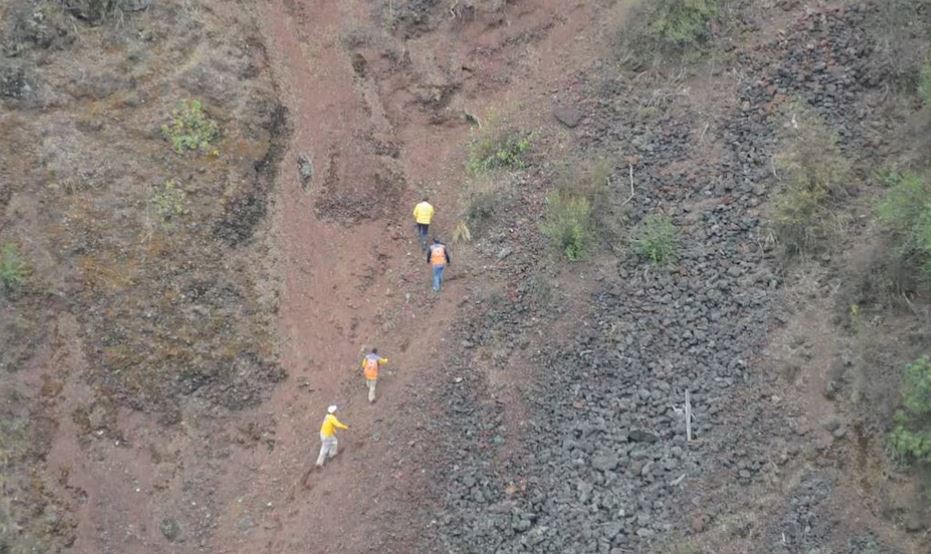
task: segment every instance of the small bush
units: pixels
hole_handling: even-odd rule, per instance
[[[633,62],[634,70],[646,65],[656,64],[663,58],[675,58],[700,52],[711,36],[710,23],[719,13],[717,0],[656,0],[644,3],[630,17],[621,32],[618,49],[627,62]]]
[[[787,111],[786,116],[788,120],[781,138],[781,150],[773,160],[783,184],[782,189],[774,196],[770,213],[770,224],[776,237],[788,255],[794,255],[820,247],[831,235],[831,224],[836,221],[830,209],[831,205],[845,194],[846,180],[849,174],[849,167],[838,146],[835,136],[809,108],[796,104]]]
[[[585,198],[591,207],[590,239],[597,239],[607,247],[611,248],[620,243],[624,232],[623,204],[616,191],[610,188],[610,179],[614,164],[607,158],[594,158],[587,160],[574,160],[564,165],[558,172],[556,179],[556,190],[563,198],[578,197]]]
[[[6,243],[0,250],[0,282],[5,290],[10,291],[14,290],[23,284],[29,273],[29,269],[27,264],[20,254],[16,246],[11,243]]]
[[[879,220],[892,235],[897,244],[896,248],[897,254],[911,265],[920,267],[925,278],[931,283],[931,183],[914,173],[906,173],[890,176],[891,184],[888,191],[877,207],[877,216]]]
[[[661,41],[677,48],[686,48],[694,44],[704,42],[709,36],[709,22],[717,13],[717,2],[713,0],[659,0],[656,4],[655,18],[649,27]]]
[[[651,215],[646,217],[640,225],[634,230],[631,241],[633,249],[641,258],[658,265],[665,265],[673,261],[677,258],[680,246],[678,230],[670,218],[663,215]]]
[[[895,415],[895,425],[892,433],[891,442],[894,451],[904,460],[927,464],[931,462],[931,363],[926,355],[905,367],[902,389],[902,409]]]
[[[180,188],[175,180],[172,179],[167,181],[155,189],[152,196],[152,202],[157,213],[166,221],[184,214],[187,212],[186,205],[186,192]]]
[[[198,150],[205,151],[213,141],[219,137],[219,125],[205,113],[199,100],[181,101],[171,114],[171,121],[162,126],[162,135],[170,141],[174,150],[179,153],[189,150]]]
[[[467,164],[468,171],[473,174],[481,173],[497,169],[519,170],[526,168],[526,156],[530,151],[532,143],[532,133],[527,132],[516,129],[492,115],[473,138],[469,147],[469,158]]]
[[[546,197],[545,219],[542,229],[543,233],[559,248],[570,261],[580,260],[584,255],[591,238],[591,219],[592,209],[590,201],[583,196],[574,196],[556,191]]]

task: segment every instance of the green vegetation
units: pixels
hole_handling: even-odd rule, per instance
[[[170,179],[154,190],[152,197],[152,202],[157,213],[166,221],[184,214],[187,212],[186,205],[186,192],[180,187],[174,179]]]
[[[705,45],[711,37],[711,21],[719,15],[718,0],[655,0],[650,2],[644,2],[631,16],[621,32],[618,48],[622,58],[636,69],[656,64],[666,59],[701,53]]]
[[[639,226],[634,230],[631,241],[634,250],[640,257],[657,265],[667,265],[677,258],[680,246],[678,229],[667,215],[648,215]]]
[[[189,150],[198,150],[205,151],[213,141],[219,137],[219,125],[205,113],[199,100],[181,101],[172,112],[170,122],[162,126],[162,135],[170,141],[174,150],[179,153]]]
[[[556,191],[546,196],[546,207],[545,220],[542,227],[543,232],[565,255],[569,261],[576,261],[582,258],[591,239],[591,221],[592,209],[590,201],[584,196],[566,194]]]
[[[29,273],[29,269],[27,264],[20,254],[16,246],[11,243],[6,243],[0,250],[0,282],[5,290],[12,291],[22,285]]]
[[[770,214],[770,225],[777,240],[783,247],[787,255],[794,255],[815,249],[824,244],[831,235],[837,220],[830,207],[845,194],[846,181],[849,174],[849,167],[838,146],[836,137],[814,113],[806,106],[795,104],[786,113],[788,121],[781,139],[781,150],[774,159],[774,165],[783,184],[782,189],[774,196]]]
[[[924,277],[931,283],[931,183],[914,173],[894,174],[889,177],[890,188],[877,208],[877,215],[880,221],[892,234],[897,244],[897,252],[902,259],[922,268]]]
[[[556,189],[546,197],[544,221],[542,231],[568,260],[575,261],[582,259],[595,237],[595,228],[612,228],[607,221],[606,208],[609,204],[607,196],[608,184],[612,166],[606,159],[600,159],[565,166],[557,179]]]
[[[695,44],[704,42],[709,36],[709,22],[717,13],[717,0],[660,0],[655,3],[654,18],[650,25],[651,30],[659,40],[668,45],[680,49],[687,48]]]
[[[902,409],[897,412],[891,439],[892,448],[903,460],[927,464],[931,463],[931,363],[926,355],[905,367],[902,388]]]
[[[478,174],[497,169],[520,170],[526,167],[526,157],[532,147],[532,133],[513,128],[506,122],[492,115],[473,138],[469,147],[469,158],[467,164],[468,171],[473,174]]]

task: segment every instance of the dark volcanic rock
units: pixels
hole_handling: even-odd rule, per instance
[[[580,122],[583,116],[583,114],[576,108],[569,106],[558,106],[553,109],[553,116],[562,124],[569,128],[575,128]]]

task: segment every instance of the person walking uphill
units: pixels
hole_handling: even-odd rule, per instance
[[[377,348],[372,348],[370,353],[363,358],[361,364],[368,388],[368,400],[371,404],[375,401],[376,387],[378,376],[380,366],[388,363],[388,359],[380,357]]]
[[[416,205],[413,211],[413,216],[415,220],[421,248],[425,251],[427,250],[427,238],[429,231],[429,226],[435,211],[434,207],[428,202],[428,197],[424,196],[422,201]]]
[[[433,243],[430,247],[427,253],[427,262],[433,267],[433,291],[438,292],[441,290],[444,272],[447,265],[451,264],[448,247],[437,238],[433,238]]]
[[[340,422],[335,415],[337,408],[336,404],[328,407],[328,412],[324,419],[320,429],[321,447],[319,455],[316,464],[316,468],[322,468],[326,460],[334,457],[337,453],[337,446],[336,429],[348,430],[349,427]]]

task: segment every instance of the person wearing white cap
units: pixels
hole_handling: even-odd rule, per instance
[[[319,455],[316,463],[316,467],[321,468],[327,459],[332,458],[337,455],[337,446],[336,429],[341,429],[348,430],[349,427],[340,422],[335,415],[337,409],[337,405],[330,405],[327,410],[327,414],[324,419],[320,429],[321,447]]]

